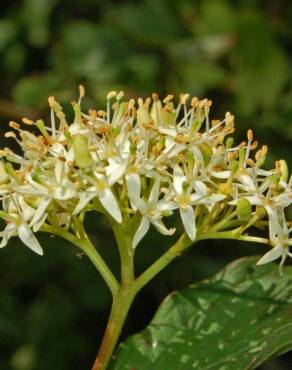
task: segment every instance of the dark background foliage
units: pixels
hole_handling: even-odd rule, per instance
[[[273,165],[274,159],[285,157],[291,165],[292,115],[292,30],[291,26],[292,4],[289,0],[174,0],[119,1],[107,0],[1,0],[0,39],[0,114],[1,146],[10,145],[1,139],[10,119],[17,120],[26,115],[32,118],[47,117],[47,96],[54,95],[70,110],[70,101],[76,98],[78,84],[83,83],[87,88],[87,107],[103,106],[106,91],[122,89],[131,97],[145,96],[154,91],[160,94],[187,92],[214,100],[213,117],[219,117],[228,109],[237,116],[237,136],[240,141],[246,129],[251,128],[260,141],[269,145],[269,165]],[[0,370],[61,370],[90,368],[109,311],[110,297],[101,279],[87,260],[76,250],[59,239],[44,235],[40,236],[46,254],[42,259],[32,253],[15,239],[0,254]],[[229,261],[241,256],[265,251],[262,247],[232,242],[213,242],[206,244],[202,243],[176,261],[145,288],[137,298],[123,333],[123,337],[142,329],[150,320],[162,298],[175,289],[180,289],[199,279],[210,276]],[[118,274],[118,260],[112,235],[104,220],[95,214],[89,216],[86,221],[90,234],[100,251]],[[153,235],[148,237],[137,249],[137,272],[141,271],[166,248],[168,242],[153,231]],[[263,365],[263,369],[283,370],[289,368],[288,355]]]

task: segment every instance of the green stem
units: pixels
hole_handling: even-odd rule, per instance
[[[126,286],[132,283],[134,279],[134,250],[132,247],[132,238],[133,238],[131,225],[128,227],[123,226],[115,222],[111,224],[117,243],[119,251],[121,263],[121,285]]]
[[[127,289],[121,288],[116,296],[113,301],[112,307],[104,336],[97,356],[93,366],[91,370],[105,370],[107,367],[117,344],[119,338],[129,310],[134,299],[135,295],[134,291],[128,287]]]
[[[117,295],[119,285],[116,279],[109,268],[95,248],[91,242],[86,234],[84,234],[82,239],[77,238],[77,237],[68,231],[58,228],[47,225],[43,225],[40,231],[42,231],[58,235],[59,236],[70,242],[81,249],[87,256],[94,265],[101,275],[108,286],[110,290],[113,297]]]
[[[134,252],[132,246],[132,230],[131,225],[123,226],[115,222],[111,222],[112,227],[117,243],[119,251],[121,263],[121,284],[118,292],[113,298],[112,306],[108,322],[104,336],[94,364],[91,370],[105,370],[111,358],[119,338],[129,310],[137,292],[134,288]]]

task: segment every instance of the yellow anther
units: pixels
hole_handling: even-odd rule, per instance
[[[79,85],[79,93],[81,98],[83,98],[85,95],[85,89],[83,85]]]
[[[251,129],[250,128],[247,132],[247,137],[249,141],[252,141],[253,139],[253,133]]]
[[[117,94],[116,99],[118,100],[122,99],[124,97],[124,93],[125,92],[121,91]]]
[[[167,95],[163,100],[164,103],[167,104],[173,99],[173,95]]]
[[[117,92],[116,91],[112,91],[108,93],[107,96],[107,100],[109,100],[117,96]]]
[[[184,103],[185,105],[190,95],[187,93],[183,94],[180,94],[180,103],[184,105]]]
[[[30,119],[26,118],[23,118],[22,121],[24,124],[29,125],[33,125],[34,123],[34,121]]]
[[[6,132],[4,135],[6,138],[16,138],[16,134],[13,132],[11,131]]]
[[[234,123],[234,117],[230,112],[226,112],[225,117],[225,122],[227,126],[235,124]]]

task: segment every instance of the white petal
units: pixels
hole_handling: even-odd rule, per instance
[[[50,202],[51,202],[51,198],[46,198],[42,199],[34,215],[34,216],[31,221],[29,226],[31,227],[38,223],[40,219],[42,219],[43,216]]]
[[[75,158],[75,154],[73,145],[72,145],[69,150],[66,156],[66,161],[69,162],[73,162]]]
[[[75,208],[73,212],[73,215],[75,215],[79,214],[90,201],[97,196],[97,193],[95,187],[90,187],[92,188],[87,189],[87,192],[81,193],[79,197],[80,197],[79,201]]]
[[[157,201],[159,197],[160,181],[159,179],[156,179],[152,187],[148,200],[150,202],[155,202]]]
[[[35,252],[40,255],[43,255],[43,251],[38,241],[31,230],[28,226],[27,224],[23,223],[18,228],[18,234],[21,241],[28,247]]]
[[[269,219],[269,225],[270,239],[273,241],[275,238],[277,234],[278,236],[282,234],[282,228],[280,224],[280,221],[279,214],[276,208],[274,208],[270,206],[265,206],[265,209],[268,215]]]
[[[186,180],[186,178],[180,166],[179,165],[175,165],[173,172],[173,182],[174,188],[178,195],[183,193],[183,185]]]
[[[174,138],[176,137],[178,133],[177,130],[176,130],[172,128],[168,129],[170,128],[164,128],[160,127],[159,129],[158,127],[158,131],[163,134],[166,135],[167,135]]]
[[[194,184],[193,184],[196,191],[198,193],[202,195],[203,195],[207,194],[208,190],[207,186],[201,181],[194,181]]]
[[[201,204],[204,203],[204,198],[205,200],[206,196],[200,194],[194,193],[190,195],[190,197],[192,204],[196,204],[200,201],[202,201]]]
[[[261,258],[257,263],[257,265],[262,265],[268,263],[277,259],[283,254],[283,249],[281,245],[277,245],[279,246],[274,247]]]
[[[12,223],[9,223],[5,228],[3,232],[1,232],[2,240],[0,244],[0,248],[2,248],[6,246],[10,238],[14,235],[17,230],[16,226]]]
[[[175,233],[176,229],[174,228],[167,229],[166,227],[160,219],[153,220],[152,218],[151,222],[160,233],[164,235],[173,235]]]
[[[66,151],[63,145],[59,143],[56,143],[51,146],[50,153],[57,157],[65,154],[66,152]]]
[[[178,144],[176,143],[172,148],[172,149],[167,152],[167,158],[171,158],[175,157],[182,151],[186,149],[186,145],[184,144]]]
[[[243,174],[238,176],[239,180],[242,184],[243,185],[248,189],[248,191],[252,192],[256,192],[257,190],[253,180],[252,179],[249,175],[248,175]]]
[[[141,189],[141,184],[140,177],[138,173],[130,173],[125,176],[129,198],[131,199],[132,196],[136,197],[140,197]]]
[[[143,216],[146,212],[147,206],[144,200],[139,197],[133,196],[131,198],[131,204],[134,210],[138,209]]]
[[[34,215],[35,213],[35,209],[28,205],[24,200],[22,196],[19,196],[18,198],[18,202],[21,209],[22,218],[26,221],[30,220]]]
[[[118,223],[122,223],[122,217],[118,202],[117,201],[114,195],[110,189],[108,188],[107,188],[102,191],[98,193],[98,197],[101,203],[106,210]]]
[[[114,184],[118,181],[119,181],[122,176],[124,175],[128,164],[127,161],[119,162],[115,161],[111,161],[109,166],[106,167],[106,171],[108,178],[108,182],[109,186],[115,185]]]
[[[180,213],[185,230],[189,238],[193,241],[195,240],[196,236],[196,222],[193,208],[190,206],[189,206],[185,209],[180,209]]]
[[[44,213],[42,217],[33,225],[32,229],[34,233],[35,233],[40,230],[40,229],[46,220],[46,219],[48,215],[47,213]]]
[[[64,162],[60,160],[57,160],[55,166],[55,173],[56,183],[59,184],[61,183],[64,173]]]
[[[211,171],[210,173],[212,177],[214,177],[220,179],[226,179],[230,177],[231,173],[231,171]]]
[[[166,211],[170,211],[174,210],[178,208],[178,206],[175,202],[171,201],[166,201],[168,200],[161,199],[160,201],[159,199],[157,206],[157,210],[161,212]]]
[[[55,189],[54,194],[54,198],[57,200],[68,200],[73,198],[77,195],[75,189],[68,187],[63,186],[59,186]]]
[[[150,222],[146,217],[142,217],[141,223],[137,229],[133,239],[132,244],[133,248],[137,248],[136,247],[138,244],[146,234],[148,231],[150,226]]]

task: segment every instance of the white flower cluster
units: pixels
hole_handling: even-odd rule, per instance
[[[155,93],[151,98],[123,101],[123,93],[112,92],[107,95],[107,111],[91,110],[87,113],[81,113],[81,102],[85,89],[80,85],[80,100],[72,103],[75,114],[74,122],[69,124],[60,105],[53,97],[48,98],[51,109],[51,122],[49,126],[41,120],[35,122],[24,118],[22,124],[9,122],[14,131],[7,132],[5,136],[14,138],[22,150],[22,155],[7,148],[0,151],[0,190],[3,206],[0,216],[6,223],[0,247],[5,246],[11,236],[18,235],[25,245],[41,255],[42,249],[34,234],[46,224],[59,228],[70,229],[74,217],[82,218],[87,210],[98,210],[104,213],[114,222],[123,223],[135,217],[137,221],[132,242],[134,249],[148,231],[151,223],[163,235],[172,235],[176,229],[165,227],[164,219],[178,209],[185,232],[193,242],[199,233],[222,230],[227,231],[236,228],[245,232],[247,228],[254,228],[267,235],[272,248],[258,263],[265,263],[282,256],[282,264],[292,244],[292,239],[288,237],[291,229],[285,217],[285,210],[292,202],[291,186],[285,161],[277,161],[274,170],[262,170],[267,151],[266,145],[259,149],[251,159],[251,153],[257,146],[250,129],[246,141],[235,146],[231,135],[234,130],[234,117],[228,112],[222,121],[209,119],[210,101],[206,99],[190,98],[188,94],[182,94],[176,107],[172,96],[168,95],[162,102]],[[28,131],[24,125],[31,126]]]

